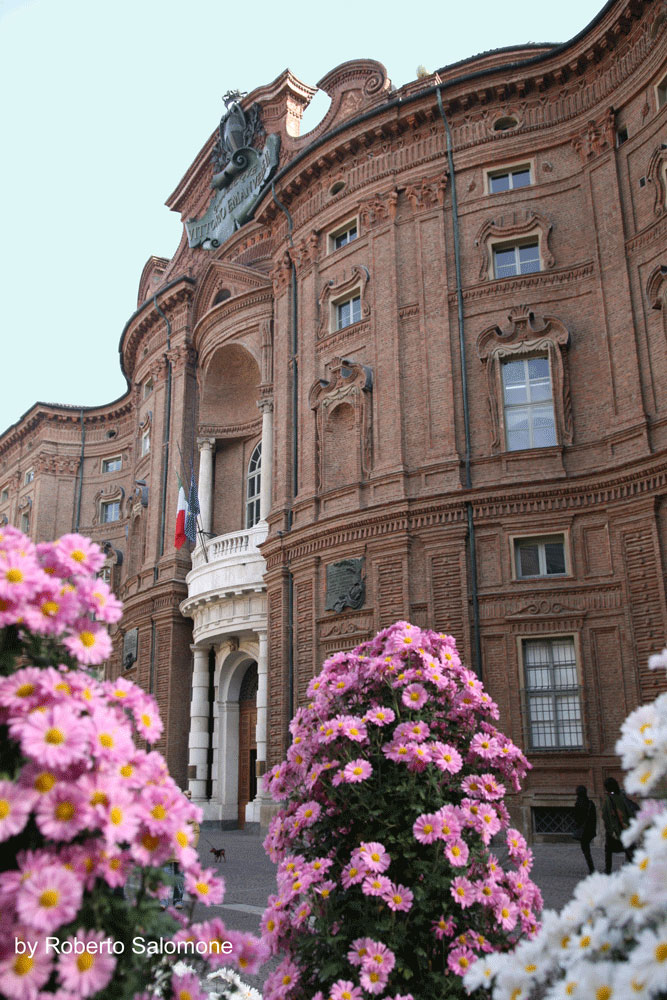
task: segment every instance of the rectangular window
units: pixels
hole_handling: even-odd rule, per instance
[[[328,234],[328,252],[330,253],[347,245],[358,238],[358,221],[356,219],[346,221],[341,227]]]
[[[145,399],[149,397],[152,392],[154,387],[154,382],[152,376],[144,383],[143,390],[143,398]]]
[[[533,820],[533,829],[535,834],[542,835],[570,835],[575,831],[574,808],[563,806],[549,806],[547,807],[533,807],[531,811]]]
[[[106,501],[101,503],[101,523],[110,523],[120,520],[120,500],[116,500],[112,501]]]
[[[122,459],[120,455],[112,458],[102,460],[102,473],[120,471],[122,467]]]
[[[536,239],[526,243],[506,244],[493,246],[494,275],[496,279],[524,274],[539,272],[541,268],[539,249],[539,241]]]
[[[580,748],[583,744],[583,734],[574,640],[571,636],[537,640],[523,640],[522,647],[525,684],[527,728],[530,746],[534,750],[546,750],[562,748]]]
[[[505,361],[502,366],[503,398],[507,449],[512,451],[557,445],[549,363],[546,357]]]
[[[336,305],[336,329],[339,330],[361,320],[361,297],[358,295],[342,303]]]
[[[141,440],[141,456],[148,454],[150,450],[150,427],[143,432]]]
[[[21,516],[21,530],[24,534],[28,534],[30,529],[30,517],[29,513],[23,513]]]
[[[24,479],[24,484],[28,484],[34,481],[34,470],[30,469],[25,472]]]
[[[567,571],[565,555],[565,542],[563,534],[543,537],[515,539],[514,545],[515,555],[516,576],[520,579],[536,577],[565,575]]]
[[[1,490],[0,497],[0,502],[4,503],[5,502],[9,499],[9,492],[7,488]]]
[[[489,193],[498,193],[525,187],[531,185],[531,174],[529,166],[524,165],[501,171],[488,173]]]

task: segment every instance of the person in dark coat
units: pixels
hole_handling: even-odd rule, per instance
[[[621,790],[615,778],[609,777],[604,781],[605,797],[602,808],[602,817],[605,829],[605,873],[610,875],[612,867],[612,853],[624,852],[627,860],[631,862],[634,854],[634,847],[625,847],[621,841],[621,834],[630,824],[632,818],[637,810],[636,806]]]
[[[577,830],[582,832],[579,841],[590,875],[596,870],[592,859],[590,845],[596,834],[597,826],[597,812],[594,802],[588,797],[586,786],[578,785],[576,791],[576,800],[574,808],[574,819]]]

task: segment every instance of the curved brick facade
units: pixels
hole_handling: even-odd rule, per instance
[[[667,543],[667,193],[665,19],[663,3],[611,2],[582,34],[567,44],[506,50],[475,57],[393,91],[381,64],[366,59],[337,67],[318,83],[331,97],[331,109],[313,133],[299,137],[297,124],[314,91],[287,72],[242,100],[246,113],[258,104],[264,135],[282,138],[273,191],[267,184],[250,220],[213,250],[182,243],[172,261],[152,257],[141,276],[139,306],[121,335],[121,360],[131,388],[115,405],[83,410],[38,404],[0,439],[5,513],[17,523],[32,490],[31,531],[40,538],[78,526],[124,554],[112,573],[127,607],[122,629],[138,628],[138,660],[127,673],[157,693],[167,720],[166,750],[177,778],[201,781],[199,797],[223,802],[216,817],[230,820],[237,779],[229,760],[247,714],[248,662],[259,662],[257,770],[281,759],[290,707],[304,700],[308,681],[328,653],[357,643],[398,618],[452,632],[501,708],[501,727],[528,751],[534,766],[517,809],[527,830],[548,831],[581,782],[599,796],[605,776],[618,770],[614,747],[620,721],[638,702],[654,697],[659,679],[646,670],[647,656],[665,643]],[[217,545],[191,569],[187,551],[172,548],[180,447],[188,465],[198,441],[207,451],[202,511]],[[211,200],[213,134],[168,202],[185,220],[201,219]],[[361,560],[366,595],[361,606],[326,611],[327,567],[346,559]],[[272,489],[262,500],[268,530],[245,539],[248,465],[259,442]],[[100,506],[118,497],[121,520],[100,525]],[[196,679],[197,725],[189,723],[193,637]],[[261,572],[255,580],[239,547],[249,543]],[[100,462],[122,454],[122,470],[104,474]],[[447,156],[445,118],[450,130],[454,172]],[[34,483],[22,479],[32,463]]]

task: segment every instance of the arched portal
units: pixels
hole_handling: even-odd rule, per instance
[[[214,777],[213,798],[219,802],[220,818],[225,825],[244,827],[248,803],[253,801],[257,790],[255,772],[257,753],[256,730],[258,677],[256,644],[248,642],[245,649],[223,649],[216,677],[217,701],[214,731]]]
[[[256,662],[247,667],[241,686],[239,698],[239,745],[238,768],[238,824],[241,829],[245,826],[247,804],[255,799],[257,788],[256,768],[257,754],[257,743],[256,739],[258,674]]]

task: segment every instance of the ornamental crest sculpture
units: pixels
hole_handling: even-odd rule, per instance
[[[217,248],[249,219],[266,184],[275,171],[279,161],[280,137],[277,133],[269,135],[260,149],[255,146],[264,136],[259,104],[255,104],[246,111],[240,106],[241,92],[231,91],[223,98],[227,109],[220,122],[218,135],[212,154],[214,174],[211,185],[215,192],[207,210],[200,219],[189,219],[185,223],[189,246],[209,250]]]

